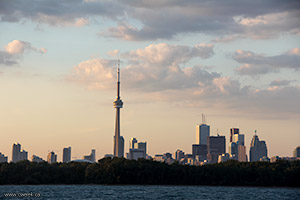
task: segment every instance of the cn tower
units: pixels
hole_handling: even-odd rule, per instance
[[[117,74],[117,96],[113,103],[113,107],[116,108],[116,116],[115,127],[114,146],[114,157],[124,157],[124,139],[121,135],[120,137],[120,108],[124,107],[123,106],[123,103],[120,97],[120,62],[118,59]]]

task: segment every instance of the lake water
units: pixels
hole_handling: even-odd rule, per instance
[[[135,185],[125,186],[88,185],[24,185],[19,186],[11,185],[5,185],[0,187],[0,199],[59,199],[63,200],[92,199],[90,200],[99,199],[107,200],[114,199],[151,199],[155,200],[162,199],[219,199],[231,199],[235,200],[240,199],[244,199],[257,200],[276,199],[280,200],[285,199],[291,199],[300,200],[300,188],[273,188],[251,187],[224,187],[202,186],[139,186]]]

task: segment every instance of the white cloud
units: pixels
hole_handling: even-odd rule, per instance
[[[247,86],[242,86],[239,81],[227,76],[225,77],[218,73],[209,71],[200,65],[189,66],[189,60],[203,54],[202,50],[198,52],[198,49],[209,47],[208,53],[212,49],[212,45],[195,45],[194,47],[171,45],[165,43],[153,44],[143,48],[119,54],[122,58],[121,71],[122,90],[135,96],[138,94],[136,100],[142,102],[154,100],[159,101],[172,101],[173,103],[180,102],[192,106],[217,107],[235,110],[240,112],[260,114],[262,116],[273,116],[276,114],[299,117],[300,110],[300,93],[299,86],[291,86],[292,81],[288,80],[276,80],[270,83],[269,87],[264,89]],[[115,89],[117,60],[95,59],[92,59],[82,62],[75,67],[73,73],[66,79],[86,85],[90,89],[110,90]],[[235,56],[238,61],[251,63],[254,59],[256,63],[265,62],[265,56],[246,51],[238,50]],[[293,49],[283,54],[297,54],[298,50]]]
[[[26,52],[35,51],[33,52],[38,52],[42,54],[46,53],[48,49],[42,48],[39,49],[32,46],[31,43],[23,41],[17,40],[13,40],[13,41],[9,43],[4,47],[5,49],[5,51],[1,51],[0,49],[0,64],[3,64],[8,66],[11,65],[17,64],[21,56]]]

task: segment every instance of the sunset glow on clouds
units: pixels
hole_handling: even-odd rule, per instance
[[[245,132],[247,147],[255,129],[261,130],[260,138],[265,139],[272,155],[290,155],[293,149],[300,142],[300,36],[300,2],[296,0],[278,1],[237,1],[233,0],[225,1],[212,0],[208,1],[130,0],[70,0],[39,1],[5,0],[0,2],[0,87],[3,91],[0,121],[0,131],[5,140],[1,144],[0,152],[10,155],[11,145],[14,141],[20,141],[31,153],[36,152],[43,157],[49,149],[60,149],[71,144],[77,157],[85,154],[92,148],[96,148],[99,158],[112,150],[114,111],[111,104],[115,96],[117,59],[121,59],[121,85],[124,104],[122,121],[126,146],[130,137],[148,141],[150,154],[176,151],[176,148],[181,148],[188,153],[194,140],[194,127],[200,120],[202,112],[207,115],[213,131],[218,127],[222,135],[228,136],[230,127],[239,127]],[[147,123],[151,123],[149,130],[143,130]],[[172,142],[164,146],[168,139],[172,137]],[[38,137],[43,147],[34,139]],[[282,141],[281,134],[285,135],[286,140]],[[278,127],[281,122],[288,125]],[[60,142],[55,141],[61,136]]]

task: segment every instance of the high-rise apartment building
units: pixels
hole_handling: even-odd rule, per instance
[[[50,164],[56,163],[57,161],[57,154],[56,156],[55,152],[51,151],[53,152],[49,152],[47,158],[47,162]]]
[[[183,157],[184,159],[184,155],[185,153],[183,151],[178,149],[175,153],[175,160],[180,161]]]
[[[300,158],[300,146],[298,146],[298,148],[297,146],[293,152],[293,156],[297,158]]]
[[[261,158],[266,157],[267,157],[267,147],[265,141],[260,141],[255,131],[255,134],[252,139],[251,141],[250,148],[249,156],[250,158],[250,162],[259,161]]]
[[[225,147],[225,143],[226,141],[225,136],[209,136],[211,137],[207,137],[207,159],[212,163],[217,163],[218,159],[218,156],[223,154],[226,153]]]
[[[4,163],[8,161],[8,157],[1,153],[0,154],[0,163]]]
[[[63,148],[63,163],[66,163],[71,161],[71,147],[67,147],[69,148]]]
[[[12,162],[17,162],[23,160],[27,160],[28,158],[28,152],[24,150],[21,151],[21,145],[18,143],[14,143],[12,147]]]

